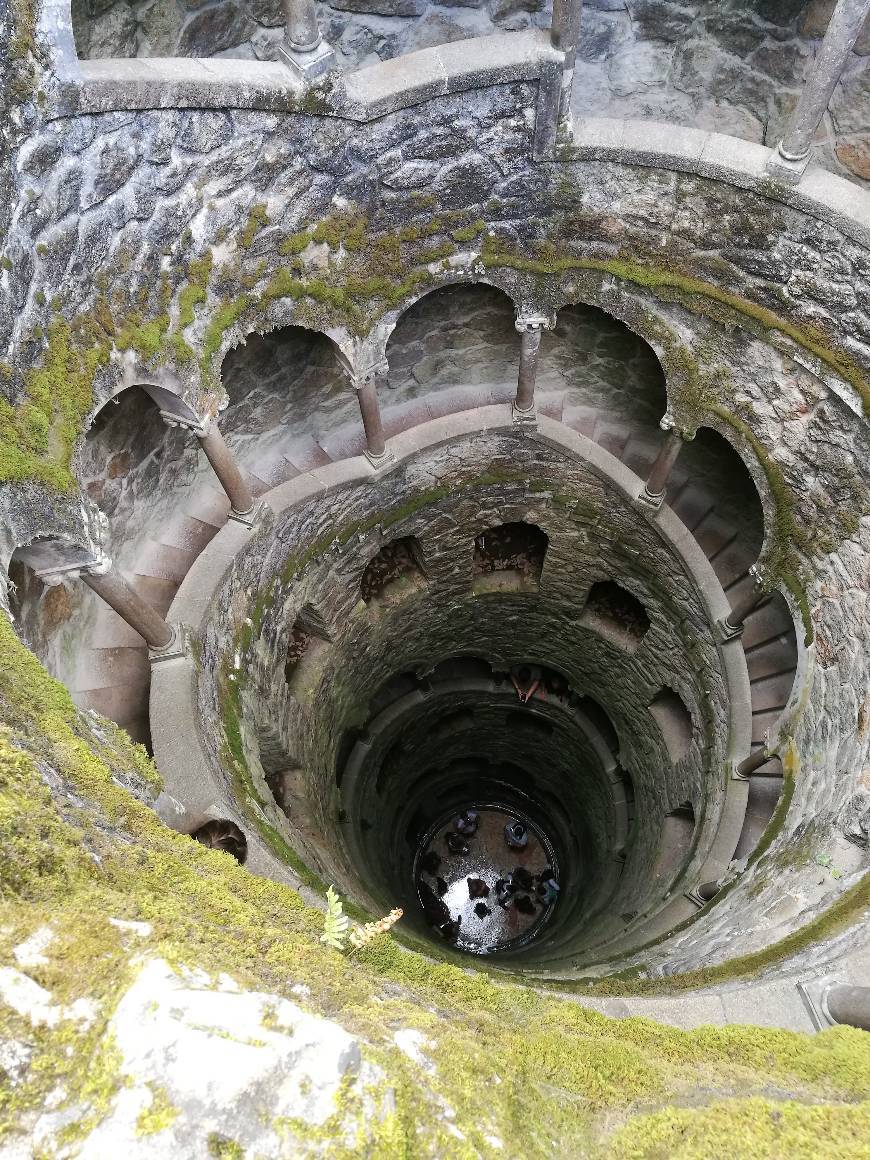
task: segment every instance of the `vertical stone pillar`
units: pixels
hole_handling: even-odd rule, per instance
[[[838,0],[812,70],[790,119],[787,129],[768,162],[768,173],[793,185],[799,181],[807,166],[814,137],[854,45],[870,12],[870,0]]]
[[[841,984],[833,984],[826,987],[821,996],[823,1010],[833,1024],[844,1024],[870,1032],[870,987]]]
[[[381,466],[391,458],[387,451],[376,385],[377,370],[373,370],[361,376],[354,376],[353,383],[360,409],[367,445],[364,454],[375,467]]]
[[[761,577],[754,565],[749,571],[753,581],[753,585],[743,598],[737,602],[722,623],[726,638],[738,635],[743,631],[745,618],[766,598]]]
[[[562,59],[542,64],[539,82],[533,150],[535,160],[552,157],[555,148],[559,125],[570,117],[570,103],[577,44],[579,38],[582,7],[582,0],[554,0],[550,34],[552,47],[561,55]]]
[[[551,329],[555,320],[542,315],[520,315],[515,319],[515,327],[521,337],[520,356],[517,391],[513,406],[514,420],[519,423],[535,422],[535,405],[534,396],[542,333],[543,329]]]
[[[106,602],[131,627],[143,637],[151,650],[161,652],[168,650],[175,640],[175,634],[172,628],[156,611],[132,589],[107,558],[89,567],[83,568],[79,574],[84,583]]]
[[[216,422],[212,421],[200,431],[196,431],[198,440],[222,487],[230,500],[232,515],[236,517],[250,517],[254,511],[255,501],[252,491],[244,479],[236,461],[217,426]]]
[[[679,456],[684,440],[669,414],[665,414],[659,424],[666,436],[651,467],[639,498],[645,503],[656,509],[661,506],[671,472]]]
[[[263,505],[258,505],[249,486],[244,479],[235,457],[223,438],[215,420],[196,420],[162,409],[160,415],[169,427],[178,426],[194,432],[220,484],[230,501],[231,509],[229,518],[253,527],[258,521]]]
[[[279,56],[300,78],[309,83],[335,67],[335,55],[333,49],[323,40],[318,24],[315,0],[284,0],[286,20],[284,39],[278,47]]]

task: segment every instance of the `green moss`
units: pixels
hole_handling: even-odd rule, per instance
[[[165,1088],[155,1084],[150,1084],[152,1099],[148,1107],[142,1110],[137,1118],[136,1125],[136,1135],[140,1137],[155,1134],[165,1130],[171,1126],[180,1114],[179,1109],[172,1104]]]
[[[268,224],[269,220],[265,203],[257,203],[251,208],[246,222],[239,235],[238,244],[241,249],[246,250],[250,248],[257,234]]]
[[[479,219],[467,226],[451,231],[451,235],[455,241],[460,243],[470,241],[482,234],[487,228],[487,222]]]
[[[8,271],[12,270],[13,266],[11,259],[7,255],[3,255],[0,259],[0,269]]]
[[[208,1155],[216,1160],[244,1160],[245,1155],[244,1150],[238,1142],[234,1140],[212,1132],[207,1139]]]

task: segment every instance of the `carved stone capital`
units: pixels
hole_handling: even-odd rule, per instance
[[[536,314],[518,314],[515,319],[515,329],[520,333],[536,330],[551,329],[555,327],[556,320],[555,316]]]
[[[160,417],[168,427],[178,427],[190,431],[201,439],[207,435],[212,423],[212,419],[208,417],[194,419],[181,416],[173,412],[161,409]]]

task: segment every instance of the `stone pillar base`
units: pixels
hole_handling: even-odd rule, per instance
[[[831,975],[826,975],[819,978],[797,983],[796,986],[815,1028],[820,1031],[836,1025],[836,1021],[829,1014],[825,1000],[825,995],[831,986],[839,984],[844,980]]]
[[[249,512],[241,513],[231,509],[229,514],[228,519],[254,529],[261,521],[267,506],[264,501],[259,501]]]
[[[390,451],[385,449],[381,454],[376,455],[366,449],[362,452],[376,472],[394,461],[394,457]]]
[[[658,511],[663,504],[665,492],[657,494],[650,493],[644,485],[637,497],[638,502],[654,511]]]
[[[536,410],[534,406],[524,410],[519,408],[513,402],[512,407],[512,417],[514,425],[527,430],[537,430],[537,417]]]
[[[292,49],[284,42],[279,43],[277,51],[279,59],[289,67],[297,77],[309,84],[336,67],[335,53],[331,46],[322,40],[315,48],[307,52],[300,52]]]
[[[802,159],[788,159],[775,147],[766,165],[766,174],[771,178],[783,184],[794,186],[800,182],[808,166],[810,159],[809,151]]]
[[[149,661],[151,665],[164,661],[185,658],[190,655],[190,649],[189,630],[183,625],[171,624],[172,637],[167,645],[160,649],[148,648]]]
[[[719,638],[719,643],[726,643],[740,637],[744,630],[744,625],[741,624],[735,627],[729,624],[727,618],[723,618],[716,621],[716,628]]]

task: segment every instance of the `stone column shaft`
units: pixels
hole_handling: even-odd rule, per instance
[[[738,767],[736,773],[741,778],[747,778],[770,759],[771,756],[763,745],[762,747],[742,761]]]
[[[286,23],[285,39],[288,46],[296,52],[312,52],[321,42],[322,38],[319,28],[314,0],[284,0]]]
[[[660,502],[665,491],[670,474],[677,460],[683,445],[683,439],[679,432],[674,429],[669,429],[646,479],[644,491],[646,498],[651,501]]]
[[[518,411],[529,411],[534,409],[534,395],[542,332],[541,327],[522,329],[521,338],[520,359],[517,390],[515,406]]]
[[[756,578],[754,585],[746,595],[739,601],[728,615],[725,622],[726,627],[736,632],[742,630],[746,618],[761,602],[765,598],[766,594]]]
[[[366,437],[368,456],[372,459],[380,459],[386,454],[386,446],[375,379],[371,376],[356,387],[357,396]]]
[[[253,493],[243,477],[233,454],[227,445],[216,424],[212,422],[204,434],[197,433],[197,437],[220,483],[230,500],[233,514],[238,515],[248,515],[253,511],[255,504]]]
[[[870,1032],[870,987],[835,984],[827,988],[823,996],[823,1003],[833,1023],[849,1025]]]
[[[565,54],[565,70],[573,69],[580,32],[582,5],[582,0],[554,0],[552,12],[551,31],[551,41],[554,47]]]
[[[120,615],[122,619],[143,637],[151,649],[159,650],[167,648],[174,638],[173,630],[155,610],[134,591],[114,567],[110,566],[106,572],[81,572],[81,579],[99,596]]]
[[[804,167],[800,165],[808,156],[814,137],[857,38],[870,11],[870,0],[838,0],[810,75],[806,82],[783,137],[778,144],[776,152],[781,159],[796,166],[795,176],[799,177]],[[778,173],[780,168],[774,163],[773,167]]]

